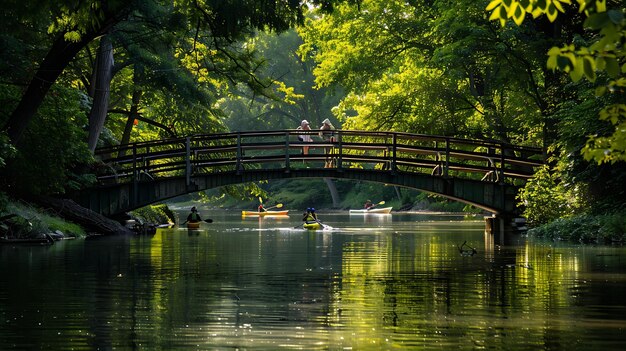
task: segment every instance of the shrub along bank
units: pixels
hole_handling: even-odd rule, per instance
[[[609,244],[626,242],[626,212],[617,212],[617,213],[602,215],[594,215],[584,214],[575,216],[568,218],[561,218],[539,227],[530,229],[529,235],[540,238],[544,238],[555,241],[566,241],[586,243]]]
[[[86,236],[86,231],[80,225],[67,221],[51,212],[22,201],[18,202],[9,199],[3,211],[0,212],[0,217],[5,218],[0,225],[0,236],[4,237],[21,238],[39,238],[46,234],[54,234],[55,237],[82,237]]]

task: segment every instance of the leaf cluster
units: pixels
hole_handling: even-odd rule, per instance
[[[609,93],[617,95],[623,100],[626,88],[626,53],[623,48],[626,37],[626,8],[622,2],[603,0],[599,1],[585,0],[576,0],[579,12],[585,14],[584,26],[592,35],[587,35],[587,41],[580,45],[572,43],[559,47],[552,47],[548,52],[547,68],[554,70],[559,70],[567,73],[575,83],[584,77],[591,82],[596,82],[600,71],[609,77],[607,83],[602,83],[595,89],[597,97]],[[620,103],[607,106],[599,113],[599,119],[610,121],[615,128],[613,134],[607,136],[591,135],[586,146],[582,151],[585,158],[600,163],[613,163],[626,160],[626,104]],[[503,27],[508,19],[512,19],[520,26],[528,12],[535,18],[545,14],[551,22],[555,21],[560,13],[564,13],[567,6],[573,6],[571,0],[555,0],[551,1],[541,0],[492,0],[486,9],[491,12],[490,20],[499,20]]]

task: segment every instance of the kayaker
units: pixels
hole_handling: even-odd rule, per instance
[[[202,220],[200,216],[197,211],[196,207],[195,206],[191,208],[191,213],[188,215],[186,223],[187,222],[189,222],[194,223],[202,221]]]
[[[371,202],[371,200],[366,200],[365,205],[364,203],[364,208],[367,210],[369,210],[375,207],[376,205]]]
[[[302,220],[307,223],[319,222],[314,208],[307,208],[306,213],[304,213],[303,218]]]
[[[267,211],[262,203],[258,206],[258,212],[265,212]]]

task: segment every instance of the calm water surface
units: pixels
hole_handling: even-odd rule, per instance
[[[0,350],[193,350],[231,349],[376,350],[380,349],[433,350],[626,350],[626,250],[622,247],[598,247],[543,243],[522,238],[514,245],[501,247],[485,244],[483,219],[465,220],[461,217],[400,214],[364,217],[322,213],[321,218],[335,229],[310,233],[294,227],[299,224],[299,214],[288,218],[242,219],[237,212],[219,212],[200,211],[215,220],[198,231],[178,229],[159,230],[153,237],[115,237],[61,242],[49,247],[0,247]],[[478,250],[475,256],[463,256],[456,247],[465,241]]]

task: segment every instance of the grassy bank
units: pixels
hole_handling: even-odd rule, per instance
[[[548,224],[535,228],[530,229],[528,233],[532,237],[543,238],[555,241],[565,241],[585,243],[607,244],[620,243],[622,244],[626,242],[626,212],[622,211],[617,213],[601,215],[588,215],[590,214],[579,215],[567,218],[558,219]]]
[[[59,231],[63,233],[65,237],[82,237],[86,236],[86,231],[79,225],[65,220],[46,210],[22,201],[9,200],[4,210],[0,215],[3,216],[12,214],[17,215],[10,220],[13,224],[12,229],[15,235],[21,237],[36,237],[41,234],[52,233]]]

